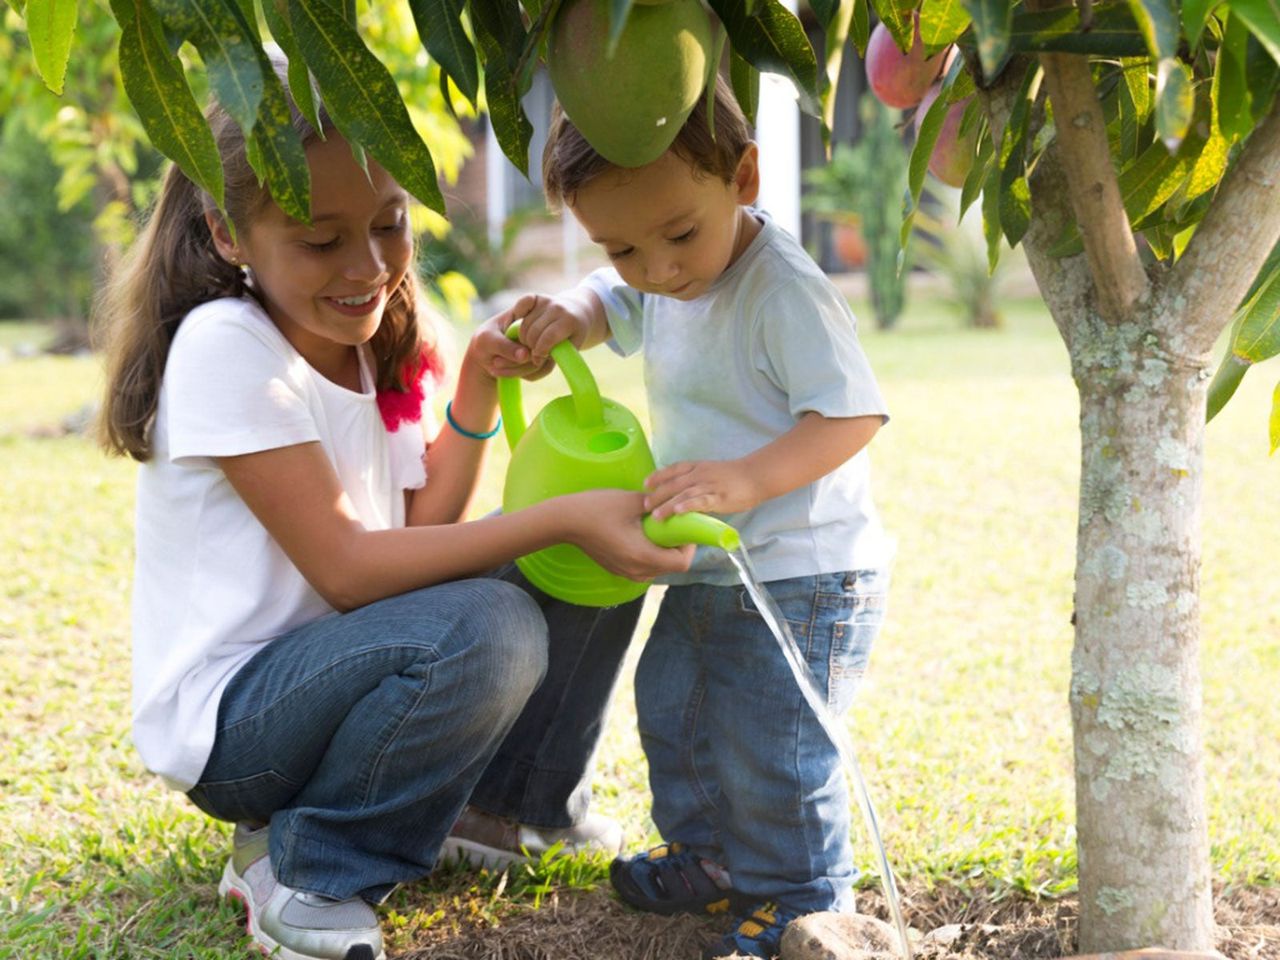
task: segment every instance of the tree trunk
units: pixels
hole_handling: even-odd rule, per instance
[[[1214,936],[1201,731],[1201,686],[1199,664],[1199,583],[1203,443],[1209,358],[1178,354],[1179,339],[1155,331],[1177,329],[1175,322],[1109,325],[1098,321],[1078,326],[1070,350],[1081,403],[1082,467],[1076,577],[1073,676],[1070,697],[1074,728],[1080,899],[1080,953],[1157,945],[1180,950],[1213,950]]]

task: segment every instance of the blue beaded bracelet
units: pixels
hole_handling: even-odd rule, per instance
[[[461,435],[474,440],[486,440],[496,435],[503,424],[500,415],[497,423],[491,430],[481,433],[471,431],[460,426],[454,418],[451,411],[452,401],[446,403],[445,413],[447,421],[450,427]]]

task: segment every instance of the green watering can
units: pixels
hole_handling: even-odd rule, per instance
[[[578,350],[567,340],[551,349],[551,355],[570,386],[571,395],[555,398],[544,407],[531,425],[526,426],[521,385],[519,378],[498,379],[499,402],[505,431],[512,453],[503,493],[503,512],[513,512],[554,496],[600,488],[643,490],[643,481],[655,468],[655,462],[639,421],[625,406],[601,396],[596,381]],[[649,585],[610,573],[572,544],[557,544],[516,559],[517,566],[533,584],[551,596],[580,605],[598,607],[617,605],[641,596]],[[645,534],[658,546],[673,547],[691,543],[733,550],[740,545],[736,529],[704,513],[685,513],[658,522],[647,516],[643,522]],[[508,327],[507,336],[518,340],[519,321]]]

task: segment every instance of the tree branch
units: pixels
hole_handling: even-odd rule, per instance
[[[1227,323],[1280,236],[1280,98],[1276,99],[1270,112],[1252,132],[1238,158],[1224,178],[1209,209],[1165,283],[1160,298],[1162,307],[1181,318],[1179,325],[1197,349],[1208,350]]]
[[[1105,122],[1087,59],[1082,55],[1041,53],[1049,97],[1054,110],[1058,156],[1096,290],[1098,310],[1106,321],[1117,323],[1129,316],[1136,302],[1146,294],[1149,285],[1123,204],[1109,150]]]
[[[1028,181],[1031,191],[1031,219],[1021,244],[1044,301],[1064,341],[1070,350],[1075,325],[1090,307],[1093,284],[1084,256],[1052,257],[1048,252],[1074,220],[1066,183],[1057,154],[1057,145],[1052,143],[1038,161]],[[1000,144],[1025,73],[1035,62],[1022,57],[1022,62],[1011,63],[994,83],[986,87],[979,86],[979,94],[983,99],[995,144]],[[1032,119],[1032,133],[1041,126],[1043,110],[1038,108]]]

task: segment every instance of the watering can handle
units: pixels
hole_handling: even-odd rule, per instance
[[[550,353],[569,385],[579,426],[586,428],[603,425],[603,405],[597,383],[577,348],[566,339],[553,347]],[[523,408],[523,398],[519,377],[503,377],[498,380],[499,402],[506,436],[510,447],[514,449],[527,426]],[[506,329],[506,336],[513,340],[518,340],[521,321],[517,320]]]

